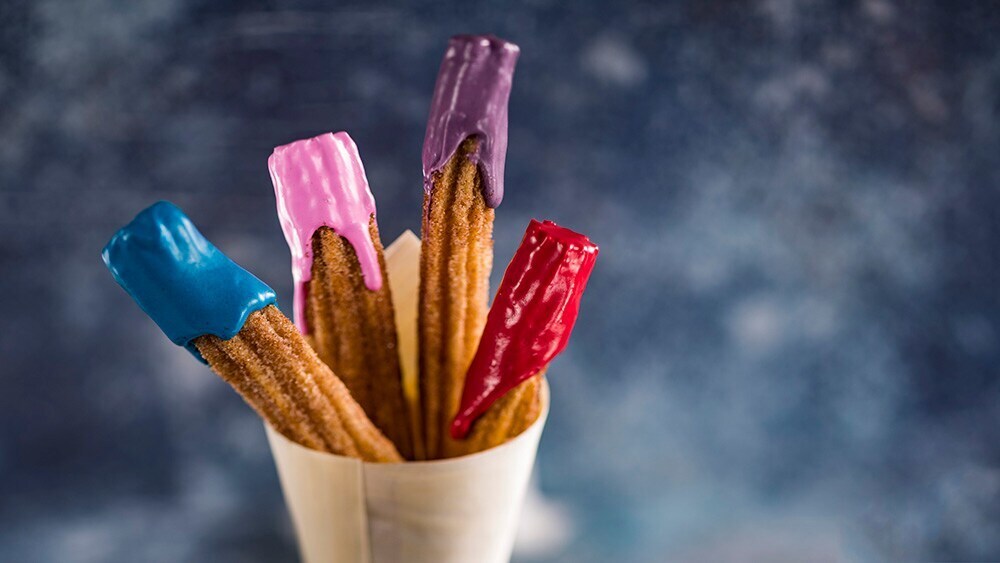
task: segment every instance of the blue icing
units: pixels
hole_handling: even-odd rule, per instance
[[[205,361],[191,341],[200,336],[212,334],[224,339],[232,338],[239,332],[250,314],[276,301],[275,291],[231,260],[203,236],[185,214],[172,203],[161,201],[140,212],[133,221],[116,233],[101,253],[104,261],[116,280],[174,343],[185,347],[200,360]]]

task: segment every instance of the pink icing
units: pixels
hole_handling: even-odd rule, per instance
[[[306,283],[311,280],[312,254],[312,236],[319,227],[326,226],[349,241],[357,254],[366,287],[373,291],[380,290],[382,283],[381,271],[369,229],[370,218],[376,213],[375,203],[355,143],[346,132],[328,133],[275,148],[268,161],[268,165],[275,190],[279,220],[291,252],[294,287],[294,319],[301,333],[309,333],[305,317]]]

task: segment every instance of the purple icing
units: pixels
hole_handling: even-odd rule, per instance
[[[508,104],[514,67],[520,52],[519,46],[493,36],[458,35],[451,38],[437,78],[429,115],[422,156],[425,189],[429,194],[433,180],[433,173],[438,172],[455,153],[462,141],[471,136],[479,138],[479,146],[475,157],[483,179],[483,193],[487,206],[496,209],[503,197],[503,178],[508,135]]]

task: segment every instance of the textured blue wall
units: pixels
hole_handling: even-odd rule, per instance
[[[523,47],[512,96],[506,199],[497,216],[497,279],[530,217],[549,218],[591,235],[603,248],[572,344],[551,370],[554,405],[538,459],[538,482],[548,500],[544,537],[519,558],[564,561],[931,559],[1000,560],[1000,309],[997,204],[1000,200],[1000,10],[992,2],[807,1],[628,3],[534,1],[524,5],[420,2],[337,6],[327,2],[113,1],[6,0],[0,8],[0,297],[0,559],[15,561],[274,561],[294,558],[294,545],[260,422],[223,383],[164,338],[113,282],[98,254],[115,229],[157,198],[179,203],[219,247],[278,289],[285,305],[291,298],[288,254],[279,230],[265,161],[272,146],[329,130],[350,130],[365,160],[385,238],[420,226],[420,144],[435,72],[449,34],[492,31]]]

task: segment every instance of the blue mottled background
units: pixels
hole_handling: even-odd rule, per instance
[[[272,146],[329,130],[349,129],[360,147],[378,203],[384,236],[419,227],[421,141],[433,80],[449,34],[492,31],[523,47],[511,101],[507,194],[496,223],[497,264],[505,264],[530,217],[549,218],[586,232],[603,247],[572,345],[550,371],[555,402],[539,455],[537,481],[544,498],[532,499],[518,561],[675,561],[1000,560],[1000,262],[995,246],[1000,240],[1000,10],[994,2],[863,1],[653,2],[406,3],[248,2],[200,0],[4,0],[0,8],[0,558],[6,561],[288,561],[296,553],[261,424],[232,391],[159,333],[107,274],[98,253],[113,231],[149,203],[164,197],[182,205],[215,243],[290,299],[289,257],[277,223],[265,160]]]

